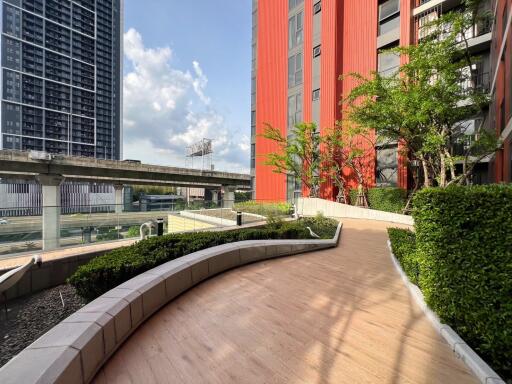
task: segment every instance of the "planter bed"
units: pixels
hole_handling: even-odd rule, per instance
[[[341,223],[334,227],[332,221],[327,225],[319,225],[316,229],[326,237],[331,230],[335,237],[328,239],[309,239],[309,232],[297,231],[301,238],[291,239],[237,241],[239,235],[254,237],[256,232],[247,230],[232,231],[225,239],[232,240],[216,246],[205,248],[161,263],[131,278],[126,278],[125,282],[113,288],[80,309],[82,302],[77,303],[79,309],[40,337],[0,369],[0,382],[4,384],[21,382],[26,383],[52,382],[59,383],[89,383],[103,364],[137,327],[161,307],[185,291],[204,280],[230,269],[253,262],[327,248],[336,246],[341,230]],[[285,233],[294,233],[297,223],[279,223],[259,231],[262,235],[281,234],[278,227],[286,227]],[[177,236],[168,234],[168,240]],[[313,221],[305,221],[313,226]],[[125,249],[135,248],[137,244]],[[112,253],[103,256],[112,257]],[[152,244],[150,239],[145,241]]]
[[[73,287],[69,285],[62,285],[53,288],[38,292],[38,293],[11,301],[8,306],[8,316],[6,320],[4,309],[1,307],[0,316],[0,366],[2,366],[14,356],[54,326],[67,317],[81,308],[86,304],[85,300],[78,295]]]

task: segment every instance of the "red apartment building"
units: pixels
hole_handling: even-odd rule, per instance
[[[264,163],[266,154],[276,149],[273,143],[261,137],[266,123],[280,128],[285,135],[296,122],[315,122],[320,130],[334,126],[336,121],[342,119],[342,111],[337,102],[355,86],[350,79],[340,81],[338,76],[352,72],[368,74],[372,71],[386,72],[397,70],[401,59],[397,56],[380,53],[381,49],[399,45],[409,45],[416,41],[421,24],[460,7],[460,0],[253,0],[253,61],[252,65],[251,168],[253,179],[254,198],[262,200],[280,200],[291,199],[301,193],[301,188],[284,175],[276,174]],[[473,181],[477,183],[510,182],[512,178],[512,121],[511,117],[512,93],[511,61],[512,29],[512,0],[485,0],[480,11],[488,11],[495,15],[489,23],[475,26],[471,38],[471,50],[481,58],[478,85],[489,90],[493,97],[490,108],[468,124],[484,124],[503,139],[503,147],[496,155],[480,163]],[[398,156],[396,144],[387,144],[371,149],[375,172],[367,176],[370,184],[406,187],[410,186],[411,179],[404,159]],[[322,198],[333,199],[336,193],[329,184],[321,187]]]

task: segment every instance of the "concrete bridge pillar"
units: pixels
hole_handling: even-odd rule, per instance
[[[219,192],[217,190],[213,190],[211,191],[212,195],[212,201],[215,205],[217,208],[218,204]]]
[[[114,184],[115,196],[115,213],[118,214],[123,212],[123,189],[125,187],[121,184]]]
[[[36,177],[38,181],[42,186],[42,230],[43,250],[50,250],[58,248],[60,245],[60,224],[61,202],[60,187],[65,178],[61,175],[45,174],[41,174]]]
[[[234,186],[223,186],[224,193],[223,198],[223,208],[232,208],[234,204],[235,198],[235,193],[236,187]]]

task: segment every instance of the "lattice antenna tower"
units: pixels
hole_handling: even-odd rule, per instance
[[[187,152],[186,156],[187,160],[187,167],[192,168],[199,167],[202,171],[206,171],[213,170],[213,152],[212,139],[203,138],[203,139],[187,147]],[[199,163],[196,161],[199,160]]]

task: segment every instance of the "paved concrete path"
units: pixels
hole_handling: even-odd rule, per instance
[[[263,262],[231,271],[203,283],[167,305],[142,326],[118,351],[98,374],[94,383],[308,383],[473,383],[477,381],[454,355],[413,301],[391,262],[386,244],[386,223],[345,219],[340,246],[334,249]]]

